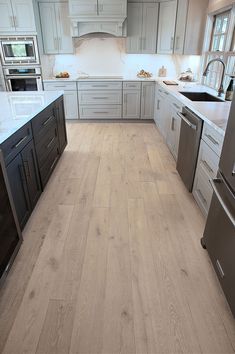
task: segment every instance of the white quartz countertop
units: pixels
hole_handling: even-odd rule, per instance
[[[170,86],[165,84],[161,81],[158,81],[158,83],[163,89],[167,91],[173,96],[177,99],[185,106],[189,108],[204,121],[211,126],[222,135],[224,136],[230,111],[231,103],[226,101],[222,102],[212,102],[192,101],[181,94],[180,92],[206,92],[213,95],[213,96],[217,96],[217,92],[205,86],[200,84],[191,83],[187,83],[177,82],[180,84],[177,86]]]
[[[27,123],[38,114],[57,99],[64,94],[60,91],[55,92],[51,91],[37,92],[0,92],[0,145],[8,138]]]
[[[146,81],[155,82],[156,80],[157,79],[153,77],[149,78],[127,77],[117,76],[104,77],[102,76],[90,76],[86,77],[80,77],[60,78],[54,78],[56,77],[50,78],[45,78],[44,77],[43,82],[73,82],[92,81],[141,81]]]

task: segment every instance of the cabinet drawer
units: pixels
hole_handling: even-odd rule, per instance
[[[130,82],[123,82],[123,89],[140,90],[141,88],[141,82],[134,82],[128,81]]]
[[[177,112],[182,112],[182,110],[184,106],[183,104],[174,97],[171,95],[170,94],[169,98],[172,108]]]
[[[205,123],[204,126],[202,137],[202,138],[212,149],[220,157],[223,144],[224,137],[220,134],[212,127]]]
[[[193,193],[193,195],[204,215],[207,216],[210,206],[213,193],[213,191],[209,181],[209,178],[205,172],[199,167],[197,170],[194,182]]]
[[[41,167],[46,161],[49,155],[56,145],[58,145],[58,136],[57,125],[55,124],[54,126],[47,131],[45,136],[43,138],[36,146],[36,151],[39,167]]]
[[[122,106],[120,105],[111,105],[109,106],[92,106],[94,107],[86,106],[80,106],[80,118],[83,119],[118,119],[122,118]]]
[[[216,178],[218,169],[219,162],[219,158],[215,152],[202,140],[201,141],[201,142],[198,160],[198,166],[202,169],[203,169],[206,174],[207,174],[209,178]]]
[[[43,188],[44,188],[52,173],[59,159],[60,155],[58,144],[56,144],[51,151],[47,158],[45,163],[44,164],[40,169],[40,172],[41,180]]]
[[[82,105],[98,105],[121,104],[122,102],[122,95],[120,90],[115,92],[115,90],[113,91],[86,91],[80,91],[79,94],[79,104]]]
[[[166,91],[160,86],[157,86],[157,90],[158,94],[159,94],[163,97],[168,97],[170,94]]]
[[[91,81],[89,82],[78,82],[78,90],[121,90],[122,88],[122,82],[110,82],[104,81],[100,82],[96,81],[92,82]]]
[[[56,91],[60,90],[65,91],[70,91],[77,90],[77,83],[75,82],[67,82],[57,81],[55,82],[45,82],[43,83],[45,92],[46,91]]]
[[[48,129],[55,125],[56,123],[56,116],[54,110],[54,106],[52,105],[47,108],[32,120],[33,136],[34,134],[35,143],[37,144],[42,138],[46,133]]]
[[[6,165],[7,164],[25,147],[32,138],[32,132],[31,125],[32,124],[28,123],[20,129],[14,134],[5,141],[1,146],[1,147]]]

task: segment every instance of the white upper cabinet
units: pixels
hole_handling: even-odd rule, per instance
[[[126,47],[128,53],[136,54],[140,53],[145,54],[152,54],[156,53],[157,34],[158,20],[158,11],[159,7],[158,3],[128,3],[128,11],[127,34],[127,49]]]
[[[69,3],[69,11],[71,16],[87,17],[90,16],[97,16],[98,10],[98,5],[97,0],[70,0]]]
[[[73,49],[72,40],[70,32],[70,24],[68,16],[68,2],[48,3],[44,3],[39,3],[39,10],[40,14],[41,28],[43,40],[44,54],[66,54],[73,53]]]
[[[127,0],[85,0],[87,1],[81,0],[69,0],[69,11],[71,16],[82,18],[95,18],[99,17],[118,18],[125,18],[127,14]]]
[[[158,47],[157,52],[160,54],[172,54],[174,49],[175,26],[176,19],[177,5],[177,0],[170,0],[172,1],[167,1],[160,3],[159,23],[158,32]]]
[[[183,54],[184,50],[184,44],[186,28],[187,17],[188,7],[188,0],[178,0],[177,18],[176,23],[175,35],[174,46],[174,53],[179,54]]]
[[[0,33],[19,33],[29,32],[33,33],[36,31],[34,15],[32,0],[0,0]]]
[[[123,18],[127,16],[127,4],[126,0],[98,0],[98,15],[104,17],[112,17],[117,18],[115,17],[121,18],[119,17]]]

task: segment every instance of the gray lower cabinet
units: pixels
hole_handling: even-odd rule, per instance
[[[126,119],[138,119],[140,118],[141,94],[141,90],[132,90],[128,89],[130,90],[123,90],[123,118]]]
[[[143,82],[142,85],[141,104],[141,119],[154,119],[154,110],[155,90],[155,83],[153,82]]]
[[[158,15],[159,3],[150,2],[148,3],[128,3],[128,12],[127,33],[126,52],[132,54],[152,54],[156,53],[157,39]]]
[[[32,139],[17,156],[11,161],[7,167],[7,173],[15,206],[18,219],[21,228],[22,230],[27,221],[40,196],[41,192],[41,187],[39,177],[38,168],[33,141]]]

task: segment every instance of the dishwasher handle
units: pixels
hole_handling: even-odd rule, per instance
[[[191,123],[185,116],[185,115],[182,114],[178,112],[177,114],[190,128],[196,131],[197,130],[197,126],[196,125]]]

